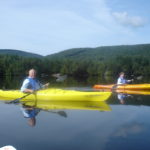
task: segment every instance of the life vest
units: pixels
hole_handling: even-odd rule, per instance
[[[127,82],[127,80],[121,77],[119,77],[118,81],[119,81],[119,84],[126,84]],[[118,83],[118,82],[117,82],[117,83]]]
[[[39,82],[36,78],[32,78],[26,77],[28,78],[25,78],[29,80],[29,84],[28,88],[33,90],[37,90],[37,86],[39,86],[40,89],[41,87],[41,86]]]
[[[36,109],[28,110],[24,108],[21,108],[21,110],[25,118],[34,118],[40,111],[40,109]]]

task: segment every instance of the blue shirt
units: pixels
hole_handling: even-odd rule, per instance
[[[43,87],[41,83],[35,78],[31,78],[30,77],[26,78],[23,82],[23,83],[21,87],[21,91],[24,92],[25,89],[37,90]]]
[[[124,100],[127,96],[125,94],[119,93],[117,96],[119,100]]]
[[[35,109],[29,110],[25,108],[21,108],[23,115],[25,118],[34,118],[40,111],[40,109]]]
[[[122,77],[119,77],[117,83],[118,84],[126,84],[127,82],[127,80]]]

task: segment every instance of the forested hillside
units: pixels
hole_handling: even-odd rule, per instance
[[[143,44],[139,45],[132,45],[112,46],[108,46],[93,48],[82,48],[66,50],[59,53],[47,56],[50,60],[55,60],[60,61],[64,64],[61,70],[64,73],[80,75],[84,74],[87,75],[98,75],[102,76],[107,75],[115,75],[119,73],[120,71],[124,71],[128,74],[146,74],[144,75],[150,74],[150,44]]]
[[[22,51],[19,50],[7,49],[0,49],[0,55],[14,55],[26,57],[31,57],[36,58],[34,57],[39,58],[43,57],[43,56],[36,54]]]
[[[7,55],[0,55],[0,75],[15,75],[24,74],[28,69],[33,68],[37,69],[40,74],[44,73],[49,75],[55,73],[59,73],[66,74],[74,76],[98,76],[102,77],[107,76],[116,76],[119,72],[123,71],[127,74],[132,75],[130,74],[139,75],[150,75],[150,44],[145,44],[141,45],[121,46],[109,46],[94,48],[82,48],[66,50],[59,53],[43,57],[42,56],[38,57],[27,57],[21,56],[17,53],[14,55],[7,53]],[[28,55],[31,56],[31,54]]]
[[[60,59],[67,58],[76,60],[85,59],[91,60],[92,59],[98,59],[96,60],[103,59],[110,59],[110,57],[116,58],[116,56],[140,56],[149,57],[150,55],[150,44],[142,44],[138,45],[131,45],[113,46],[106,46],[94,48],[79,48],[66,50],[55,54],[49,55],[46,57],[53,59]]]

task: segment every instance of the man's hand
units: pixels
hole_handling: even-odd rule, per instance
[[[47,88],[49,85],[49,83],[46,83],[44,86],[44,88]]]
[[[34,93],[35,91],[31,89],[25,89],[24,92],[27,93]]]
[[[128,83],[129,81],[129,83],[134,81],[134,79],[130,79],[132,80],[127,80]]]

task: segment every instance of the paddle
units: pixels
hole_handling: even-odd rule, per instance
[[[139,75],[141,76],[134,77],[134,75],[130,75],[133,77],[133,80],[137,80],[138,81],[143,79],[143,76]]]
[[[67,117],[67,113],[64,111],[59,111],[55,112],[51,110],[43,110],[47,112],[59,114],[61,116],[66,118]]]
[[[40,87],[40,89],[33,91],[35,92],[28,93],[25,95],[19,98],[6,102],[8,104],[17,103],[24,98],[32,94],[33,94],[38,91],[42,89]],[[45,83],[47,84],[43,85],[43,89],[44,88],[48,87],[49,83]]]
[[[19,98],[6,102],[8,104],[17,103],[24,98],[34,93],[29,93]]]
[[[117,84],[113,85],[111,89],[112,91],[116,90],[118,86],[124,86],[126,84]]]

